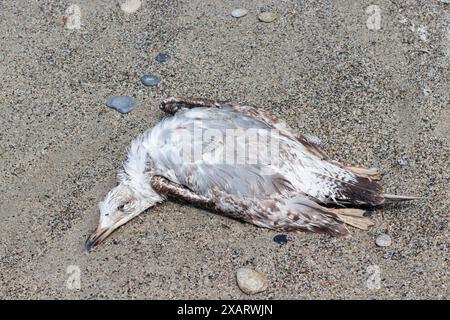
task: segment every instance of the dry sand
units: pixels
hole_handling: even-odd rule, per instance
[[[61,1],[51,0],[31,1],[0,1],[0,198],[0,298],[247,298],[236,286],[235,271],[246,264],[264,272],[269,278],[268,290],[251,298],[331,299],[447,298],[448,252],[449,110],[450,6],[437,0],[405,1],[319,1],[315,0],[281,1],[148,0],[133,14],[124,14],[115,1],[83,0]],[[373,215],[376,225],[368,232],[354,230],[351,240],[306,233],[288,235],[289,243],[281,247],[271,239],[278,233],[170,202],[148,211],[125,226],[89,255],[82,244],[98,220],[96,205],[113,185],[131,139],[163,117],[157,106],[163,98],[181,95],[250,102],[272,111],[299,131],[320,136],[330,156],[347,164],[378,167],[383,173],[383,184],[389,193],[423,195],[427,200],[375,209]],[[109,95],[132,95],[138,104],[130,114],[122,115],[104,106]],[[64,11],[73,3],[81,9],[81,29],[67,30],[63,25]],[[375,2],[380,8],[381,30],[368,29],[366,8]],[[158,88],[145,88],[138,79],[143,72],[159,74],[163,80]],[[274,23],[260,23],[256,15],[266,9],[280,15]],[[381,232],[392,236],[392,246],[379,249],[373,241]],[[66,285],[68,278],[80,268],[80,290]],[[229,13],[240,6],[250,11],[241,19],[232,18]],[[166,63],[157,63],[153,57],[162,50],[173,57]]]

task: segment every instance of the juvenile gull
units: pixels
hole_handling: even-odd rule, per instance
[[[374,224],[364,214],[364,210],[355,207],[380,205],[384,203],[415,199],[417,198],[384,194],[380,185],[377,170],[346,166],[329,158],[318,145],[301,135],[296,135],[289,126],[266,111],[252,106],[190,98],[168,98],[161,103],[161,109],[172,116],[164,119],[135,139],[132,143],[122,171],[118,175],[118,185],[110,191],[99,205],[100,219],[98,227],[85,242],[88,250],[102,241],[116,229],[149,208],[169,198],[181,200],[196,206],[263,227],[284,231],[304,231],[321,232],[344,237],[350,235],[347,225],[366,230]],[[234,150],[229,150],[231,144]]]

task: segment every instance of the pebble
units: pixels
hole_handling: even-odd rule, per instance
[[[371,217],[373,215],[373,211],[369,210],[365,210],[363,213],[363,217]]]
[[[382,234],[378,236],[375,241],[376,245],[380,247],[387,247],[391,245],[392,241],[390,236],[386,234]]]
[[[106,106],[115,110],[121,113],[127,113],[131,111],[134,108],[135,104],[134,99],[128,96],[113,96],[108,98],[106,102]]]
[[[137,11],[140,8],[141,4],[141,0],[126,0],[120,4],[120,8],[125,12],[128,13],[133,13]]]
[[[288,240],[287,241],[287,236],[284,234],[279,234],[275,236],[274,236],[273,240],[277,243],[281,245],[287,244]]]
[[[155,58],[156,61],[161,62],[165,62],[171,59],[170,55],[169,55],[165,53],[159,53]]]
[[[160,83],[160,79],[158,76],[154,75],[143,75],[141,78],[141,82],[146,86],[155,86],[159,84]]]
[[[269,12],[263,12],[258,15],[258,18],[261,22],[270,23],[276,20],[277,19],[277,15],[275,13]]]
[[[231,12],[231,16],[235,17],[236,18],[240,18],[246,16],[248,13],[249,12],[245,9],[237,8],[239,9],[235,9]]]
[[[247,267],[244,267],[237,270],[236,276],[238,285],[241,290],[245,293],[250,295],[259,293],[265,291],[267,288],[268,283],[267,278],[263,273],[259,272]]]

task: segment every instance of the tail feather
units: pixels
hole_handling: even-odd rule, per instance
[[[380,204],[384,201],[382,188],[380,184],[370,179],[359,176],[355,176],[355,180],[351,181],[343,181],[337,178],[332,178],[336,184],[336,188],[334,191],[334,200],[339,204],[368,205],[376,206]]]
[[[279,211],[272,214],[277,218],[275,224],[271,227],[275,229],[281,229],[285,231],[297,231],[301,230],[314,232],[327,233],[334,236],[343,237],[348,237],[350,234],[343,221],[337,214],[318,204],[302,195],[301,195],[286,199],[273,199],[268,201],[276,201],[276,204],[271,205],[266,203],[270,207],[276,207]]]
[[[381,178],[379,173],[377,169],[375,168],[371,168],[351,167],[346,167],[346,169],[347,169],[356,175],[360,177],[367,178],[370,180],[379,181]]]
[[[410,196],[397,195],[389,194],[383,194],[384,200],[385,198],[385,203],[392,203],[404,201],[417,200],[424,199],[424,197]]]
[[[365,210],[351,208],[347,208],[335,209],[331,208],[327,210],[329,210],[336,214],[343,222],[347,224],[362,230],[367,230],[375,224],[371,219],[364,217]]]

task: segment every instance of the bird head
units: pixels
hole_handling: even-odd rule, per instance
[[[89,237],[85,243],[85,248],[89,251],[104,240],[115,230],[161,200],[161,199],[151,188],[148,184],[141,186],[134,184],[129,181],[123,181],[109,192],[103,201],[99,203],[100,218],[98,227]]]

